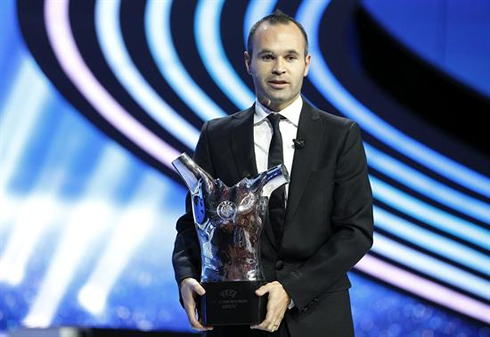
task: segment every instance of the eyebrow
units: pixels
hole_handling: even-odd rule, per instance
[[[270,50],[266,49],[262,50],[256,55],[271,54],[276,54]],[[290,54],[299,55],[301,54],[296,51],[296,50],[293,49],[286,51],[285,55],[286,54]]]

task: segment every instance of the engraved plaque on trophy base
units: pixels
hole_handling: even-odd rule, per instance
[[[201,321],[203,325],[208,326],[231,325],[258,325],[264,320],[266,315],[267,297],[266,295],[260,297],[255,294],[255,290],[267,282],[262,281],[236,281],[232,282],[211,282],[207,283],[203,282],[202,285],[206,291],[205,295],[201,299]]]

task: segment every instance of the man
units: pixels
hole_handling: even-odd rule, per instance
[[[268,296],[267,316],[262,323],[253,327],[203,327],[196,318],[196,299],[205,292],[198,281],[200,273],[200,252],[188,197],[187,213],[178,220],[173,262],[182,301],[192,327],[209,336],[291,336],[295,337],[332,336],[354,336],[348,289],[351,285],[346,274],[371,247],[373,226],[372,213],[372,196],[368,178],[366,161],[358,125],[348,119],[337,117],[316,109],[303,100],[300,94],[303,79],[308,73],[311,57],[308,53],[307,35],[301,25],[282,12],[276,11],[255,24],[250,31],[247,50],[244,55],[246,69],[253,79],[257,100],[251,108],[224,118],[213,120],[204,124],[194,157],[195,161],[214,177],[231,186],[247,176],[252,176],[267,169],[270,162],[273,145],[277,149],[276,139],[282,139],[282,160],[292,177],[283,194],[282,216],[270,209],[271,219],[266,223],[261,241],[261,258],[267,283],[256,291],[258,296]],[[283,118],[274,120],[274,114],[280,114]]]

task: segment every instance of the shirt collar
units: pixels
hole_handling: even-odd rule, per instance
[[[280,114],[288,120],[297,127],[299,122],[299,119],[303,104],[303,100],[300,94],[297,99],[283,110],[276,112]],[[255,125],[263,121],[269,114],[273,112],[260,103],[257,99],[255,103],[254,125]]]

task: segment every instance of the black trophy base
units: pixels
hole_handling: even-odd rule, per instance
[[[266,314],[267,296],[258,297],[254,292],[266,282],[261,281],[238,281],[234,282],[219,282],[201,283],[206,291],[205,295],[201,299],[201,309],[200,316],[202,324],[206,326],[235,325],[256,325],[261,323],[265,318]]]

